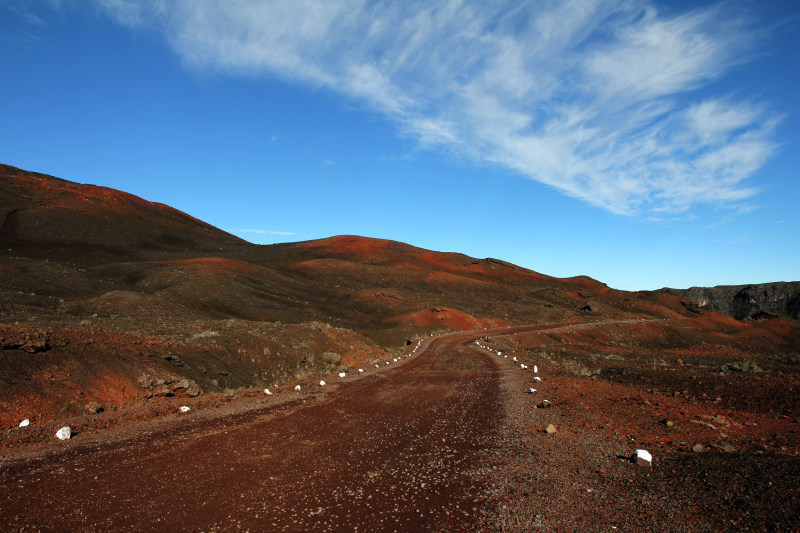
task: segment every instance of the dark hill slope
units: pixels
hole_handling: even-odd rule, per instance
[[[6,165],[0,165],[0,239],[6,246],[23,245],[30,249],[50,250],[55,256],[63,252],[77,257],[76,249],[85,254],[100,251],[121,256],[131,255],[137,256],[149,251],[169,251],[216,252],[229,250],[247,243],[238,238],[166,205],[150,202],[133,195],[105,187],[78,184],[43,174],[30,172]]]
[[[161,397],[179,397],[250,386],[288,387],[287,383],[304,379],[307,386],[327,372],[357,369],[398,355],[406,342],[434,331],[461,330],[510,325],[653,318],[693,323],[692,330],[707,331],[696,305],[685,297],[661,293],[616,291],[588,277],[557,279],[502,261],[427,250],[392,241],[349,236],[267,246],[250,244],[170,207],[107,188],[80,184],[0,165],[0,428],[11,428],[30,415],[41,421],[96,411],[96,406],[125,407]],[[778,340],[793,336],[791,327],[777,320],[759,325],[774,330]],[[616,324],[597,338],[604,347],[620,347]],[[670,339],[683,339],[682,330],[675,329]]]
[[[495,259],[475,259],[462,254],[435,252],[392,241],[350,236],[268,246],[250,244],[170,207],[107,188],[79,184],[2,165],[0,172],[2,226],[0,244],[5,269],[1,288],[6,306],[40,316],[56,313],[77,316],[93,315],[138,318],[233,318],[260,321],[302,322],[319,321],[359,331],[390,345],[417,332],[439,329],[466,329],[493,324],[511,324],[644,316],[666,317],[687,314],[679,298],[659,294],[618,292],[588,278],[557,279]]]

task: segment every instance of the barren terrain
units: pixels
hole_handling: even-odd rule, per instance
[[[741,321],[702,309],[682,294],[617,291],[587,277],[556,279],[498,260],[425,250],[397,242],[351,236],[269,246],[251,245],[179,211],[119,192],[0,165],[0,529],[4,530],[371,531],[796,531],[800,523],[800,322],[769,314]],[[637,467],[629,458],[640,447],[653,455],[652,467]],[[53,438],[62,425],[74,430],[70,441]]]

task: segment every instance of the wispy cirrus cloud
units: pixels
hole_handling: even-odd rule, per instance
[[[737,204],[758,193],[748,181],[778,147],[773,134],[779,119],[763,105],[734,95],[700,92],[746,59],[757,35],[730,3],[712,5],[677,14],[663,13],[646,1],[496,2],[444,1],[434,2],[379,2],[363,0],[279,0],[263,3],[240,0],[162,0],[145,3],[123,0],[99,0],[101,8],[129,27],[146,26],[158,28],[188,67],[239,75],[270,75],[290,82],[329,88],[386,117],[426,148],[440,149],[484,163],[497,164],[584,201],[619,214],[683,212],[700,203]]]

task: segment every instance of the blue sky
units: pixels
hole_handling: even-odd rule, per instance
[[[80,182],[109,186],[170,205],[253,242],[266,244],[354,234],[397,240],[430,249],[500,258],[552,276],[588,275],[617,288],[629,290],[800,280],[800,144],[800,5],[796,2],[647,2],[643,1],[503,2],[240,1],[0,0],[0,50],[5,80],[0,86],[0,162]]]

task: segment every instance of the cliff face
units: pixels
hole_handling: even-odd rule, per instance
[[[707,287],[692,287],[688,289],[677,289],[665,288],[660,291],[669,294],[684,296],[696,301],[701,308],[708,310],[721,312],[739,320],[764,317],[770,314],[792,318],[796,320],[800,319],[800,282],[776,282],[760,284]]]

